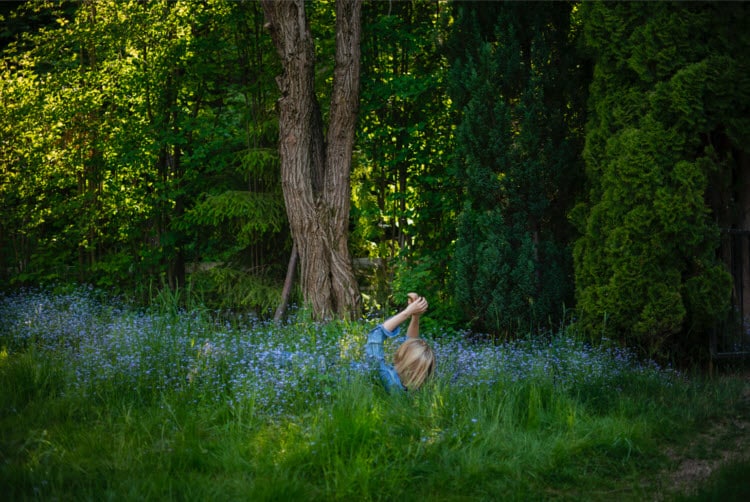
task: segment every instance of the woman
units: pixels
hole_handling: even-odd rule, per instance
[[[426,300],[414,293],[409,293],[408,306],[403,310],[376,327],[369,333],[365,350],[366,356],[377,363],[379,375],[387,391],[417,390],[433,374],[435,366],[435,359],[433,351],[427,343],[419,337],[419,317],[429,308]],[[386,338],[396,337],[400,330],[400,326],[406,319],[410,319],[405,340],[398,348],[394,356],[394,366],[385,363],[383,344]]]

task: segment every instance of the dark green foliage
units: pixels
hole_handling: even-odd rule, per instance
[[[577,303],[581,317],[580,325],[594,335],[607,336],[638,347],[650,355],[663,355],[679,346],[705,347],[706,332],[727,313],[732,283],[729,274],[717,258],[720,225],[744,224],[725,215],[733,210],[710,201],[727,200],[726,185],[748,145],[750,80],[745,54],[750,50],[747,4],[667,3],[587,3],[582,8],[587,46],[596,60],[590,103],[591,113],[584,155],[590,189],[587,200],[571,216],[583,235],[575,245]]]
[[[279,181],[276,148],[277,125],[273,110],[275,66],[269,61],[273,51],[263,32],[263,15],[255,2],[100,2],[30,2],[13,17],[12,27],[46,22],[45,30],[17,29],[21,39],[8,45],[2,53],[2,111],[0,123],[0,276],[15,284],[78,280],[127,291],[149,288],[150,283],[184,287],[187,265],[196,262],[223,262],[231,271],[258,274],[258,285],[283,274],[289,245],[285,236],[286,220]],[[265,286],[257,294],[266,297]]]
[[[750,231],[750,84],[748,2],[584,2],[455,2],[417,1],[363,3],[361,102],[352,179],[351,248],[356,256],[384,265],[371,275],[366,305],[388,310],[390,300],[401,305],[406,292],[416,290],[430,299],[432,321],[502,333],[525,332],[557,319],[575,287],[579,328],[594,338],[608,337],[652,355],[676,356],[707,347],[706,335],[730,309],[730,296],[750,298],[750,290],[740,291],[723,264],[734,251],[720,239],[722,230]],[[0,286],[83,280],[121,291],[153,292],[152,285],[191,286],[193,294],[216,306],[268,310],[278,295],[290,248],[278,169],[275,77],[279,71],[258,3],[219,0],[158,2],[125,1],[55,2],[3,2],[0,46]],[[307,10],[317,46],[316,81],[324,116],[333,64],[332,3],[312,2]]]
[[[448,272],[449,255],[454,238],[456,209],[460,204],[455,180],[451,177],[449,157],[453,142],[451,110],[445,91],[446,62],[441,50],[447,31],[448,11],[442,3],[435,0],[416,0],[407,2],[366,2],[363,11],[362,62],[362,86],[357,141],[358,149],[353,176],[353,216],[356,223],[352,236],[354,254],[385,259],[384,278],[389,280],[385,288],[373,288],[371,306],[387,306],[389,287],[400,306],[408,292],[417,291],[431,299],[431,314],[445,319],[454,318]]]
[[[479,328],[504,333],[517,329],[526,332],[559,317],[572,292],[569,277],[572,273],[567,242],[571,234],[564,218],[580,179],[578,155],[580,139],[580,116],[584,77],[575,52],[576,26],[571,24],[571,3],[477,4],[458,3],[456,27],[452,44],[451,96],[462,115],[457,129],[456,174],[463,182],[466,200],[460,217],[454,263],[456,301]]]

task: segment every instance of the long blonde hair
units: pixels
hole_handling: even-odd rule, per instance
[[[420,338],[412,338],[402,343],[394,355],[394,367],[400,378],[403,385],[410,390],[416,390],[424,383],[427,378],[431,376],[435,368],[435,357],[431,348],[425,341]]]

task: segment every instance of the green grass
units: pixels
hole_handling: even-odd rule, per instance
[[[636,368],[611,374],[612,368],[586,379],[559,380],[533,369],[523,378],[511,378],[499,367],[499,377],[463,386],[445,373],[419,393],[388,396],[365,372],[342,373],[342,378],[319,377],[296,368],[290,377],[279,367],[278,382],[294,381],[285,394],[275,394],[273,383],[244,392],[256,376],[234,385],[236,368],[229,356],[206,363],[206,349],[188,353],[203,364],[197,374],[193,360],[183,360],[187,375],[209,375],[201,385],[160,385],[158,379],[172,377],[169,371],[180,360],[176,320],[154,323],[145,334],[156,342],[136,348],[139,354],[149,354],[152,366],[133,377],[120,370],[78,386],[71,383],[82,378],[69,358],[86,344],[63,350],[57,337],[51,350],[38,338],[20,344],[21,328],[8,328],[0,340],[0,491],[7,500],[424,500],[453,501],[498,500],[636,500],[655,499],[654,475],[671,464],[664,447],[683,444],[718,417],[731,416],[740,407],[741,380],[727,377],[709,381]],[[309,324],[274,328],[273,334],[289,344],[317,337],[336,339],[341,353],[364,335],[362,325],[338,324],[322,327]],[[713,500],[749,472],[746,463],[727,470],[698,500]],[[129,312],[113,314],[105,308],[86,320],[87,325],[111,326],[100,332],[121,341],[125,329],[111,327],[113,316],[131,316]],[[191,320],[190,332],[218,340],[228,329],[208,319]],[[231,327],[230,331],[245,340],[256,332]],[[115,359],[102,350],[100,373]],[[573,362],[570,355],[559,363],[558,370]],[[165,355],[157,359],[150,356],[159,346]],[[276,407],[273,399],[287,399],[285,405]]]

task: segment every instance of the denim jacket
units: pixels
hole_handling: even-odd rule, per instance
[[[396,337],[399,333],[401,327],[397,327],[393,332],[388,331],[381,323],[368,333],[367,342],[365,348],[365,354],[370,361],[377,363],[377,367],[380,378],[387,392],[406,390],[401,381],[394,367],[385,362],[383,343],[386,339]],[[404,335],[396,340],[399,344],[405,340]]]

